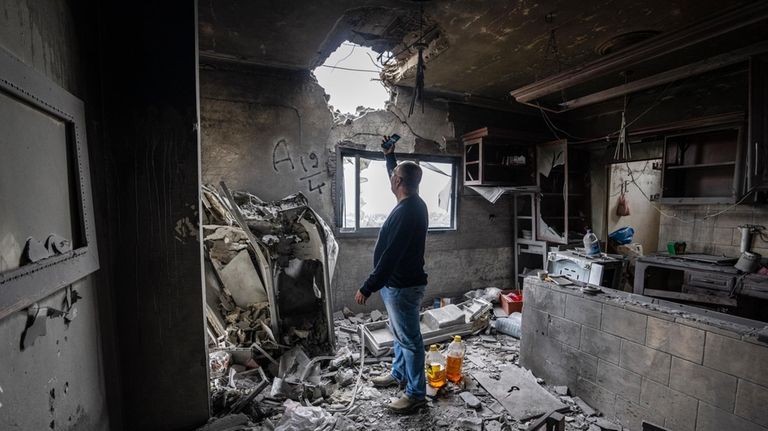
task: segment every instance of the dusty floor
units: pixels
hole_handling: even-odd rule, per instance
[[[324,365],[321,374],[323,387],[331,387],[323,397],[314,398],[314,407],[304,411],[303,415],[312,415],[312,424],[294,422],[295,428],[288,427],[283,419],[286,404],[278,398],[271,398],[269,386],[253,403],[254,408],[244,410],[248,415],[248,422],[239,427],[217,427],[212,423],[202,429],[207,431],[222,430],[326,430],[431,430],[435,429],[456,430],[525,430],[534,420],[521,421],[511,416],[507,410],[474,379],[473,374],[483,372],[498,376],[500,366],[518,366],[519,340],[488,328],[480,334],[464,338],[467,347],[463,370],[465,379],[458,385],[449,383],[433,397],[429,397],[427,406],[410,415],[392,414],[385,405],[402,394],[399,388],[373,388],[369,379],[389,372],[392,357],[374,358],[367,354],[355,402],[351,410],[333,415],[330,411],[348,405],[354,391],[359,369],[359,355],[339,367]],[[565,414],[565,430],[621,430],[621,427],[595,415],[586,415],[571,396],[563,395],[564,387],[551,387],[539,379],[539,384],[571,410]],[[359,336],[348,331],[358,322],[370,321],[369,316],[359,314],[349,320],[345,318],[335,320],[339,349],[346,347],[356,355],[360,352]],[[481,407],[476,410],[468,407],[459,395],[463,391],[472,392],[481,402]],[[343,385],[338,376],[345,373],[348,377]]]

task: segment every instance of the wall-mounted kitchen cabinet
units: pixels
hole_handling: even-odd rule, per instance
[[[464,147],[464,185],[517,186],[534,186],[536,182],[535,167],[535,146],[525,134],[507,130],[489,128],[485,127],[468,133],[462,136]]]
[[[703,204],[734,203],[741,195],[743,184],[743,128],[739,123],[666,136],[663,153],[663,169],[661,202],[667,204]]]

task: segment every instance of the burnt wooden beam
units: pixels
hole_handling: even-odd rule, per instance
[[[525,103],[608,74],[622,71],[655,58],[669,54],[763,20],[768,19],[768,2],[754,2],[749,4],[737,6],[717,14],[701,22],[683,28],[677,31],[657,36],[630,49],[612,54],[600,59],[524,86],[509,92],[518,102]]]
[[[562,112],[601,102],[668,83],[676,81],[735,64],[748,61],[752,56],[763,53],[768,52],[768,40],[753,45],[706,59],[621,85],[561,103]]]

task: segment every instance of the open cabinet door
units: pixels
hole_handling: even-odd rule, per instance
[[[537,239],[560,244],[567,244],[568,220],[568,155],[567,140],[558,140],[537,145],[537,184],[539,191],[536,210]]]

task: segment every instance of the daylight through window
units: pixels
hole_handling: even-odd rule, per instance
[[[341,149],[343,179],[339,202],[340,207],[338,212],[342,223],[342,232],[356,232],[380,228],[396,204],[396,198],[391,192],[389,179],[384,158],[380,153]],[[446,156],[423,156],[398,154],[398,161],[410,160],[419,164],[423,172],[419,193],[427,205],[429,216],[429,227],[430,231],[455,229],[455,204],[456,176],[458,159]]]

